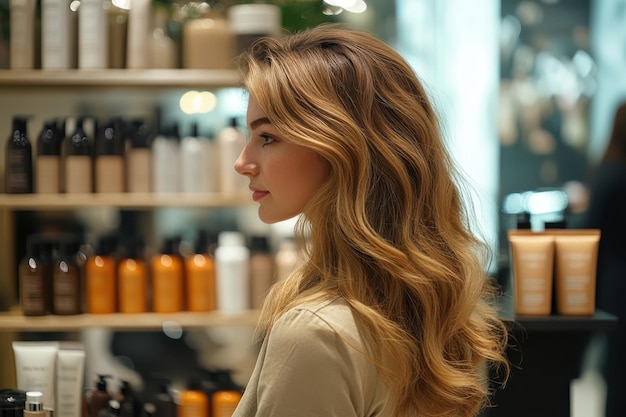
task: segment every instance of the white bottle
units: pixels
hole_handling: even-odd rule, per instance
[[[104,0],[82,0],[79,10],[78,47],[78,67],[81,69],[106,69],[108,66],[108,44],[107,21],[107,12],[104,7]]]
[[[209,139],[205,137],[199,136],[197,124],[193,123],[190,134],[182,139],[180,151],[181,161],[181,191],[185,193],[205,193],[211,191],[210,182],[211,178],[207,175],[212,167],[207,167],[211,152]]]
[[[71,13],[68,1],[64,0],[42,0],[41,7],[41,45],[42,69],[67,69],[71,68],[72,46],[70,34],[71,24]]]
[[[175,193],[180,191],[180,174],[179,170],[180,160],[180,140],[178,134],[178,128],[175,126],[167,131],[160,132],[154,139],[152,145],[153,191],[157,193]]]
[[[218,236],[218,246],[215,251],[216,284],[217,304],[218,310],[224,313],[238,313],[246,311],[250,309],[250,298],[249,266],[250,254],[249,250],[245,244],[245,239],[243,234],[239,232],[221,232]]]
[[[228,194],[233,194],[246,192],[247,178],[237,173],[234,168],[235,163],[246,143],[246,137],[244,132],[239,128],[237,118],[231,117],[229,125],[221,129],[217,137],[217,148],[219,168],[218,174],[219,184],[219,191]]]
[[[35,0],[10,0],[10,61],[12,69],[34,69],[35,51]]]
[[[132,69],[142,69],[150,67],[149,54],[149,39],[151,35],[150,31],[151,13],[151,0],[132,0],[128,18],[128,31],[126,57],[127,68]]]

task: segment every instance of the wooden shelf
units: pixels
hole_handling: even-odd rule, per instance
[[[7,208],[13,210],[34,210],[38,211],[49,210],[62,210],[101,207],[114,207],[122,209],[150,209],[164,207],[182,207],[189,208],[245,206],[253,203],[249,193],[235,194],[207,193],[203,194],[182,194],[178,193],[168,194],[146,193],[117,193],[115,194],[0,194],[0,208]]]
[[[240,84],[238,71],[234,70],[205,70],[183,69],[156,69],[136,70],[124,69],[82,70],[74,69],[72,70],[0,70],[0,86],[7,87],[121,87],[198,88],[220,88],[237,86]]]
[[[20,311],[0,313],[0,332],[14,332],[79,331],[94,328],[105,328],[113,330],[135,331],[158,331],[169,328],[204,328],[218,326],[255,326],[259,316],[259,311],[253,310],[248,312],[233,314],[227,314],[216,312],[199,313],[185,312],[166,314],[153,313],[125,314],[118,313],[97,315],[91,314],[85,314],[70,316],[51,315],[36,317],[29,317],[22,315]]]

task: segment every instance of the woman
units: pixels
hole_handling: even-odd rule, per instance
[[[602,370],[607,384],[607,392],[605,408],[605,417],[621,417],[626,415],[626,403],[624,373],[626,369],[626,321],[626,282],[624,275],[626,268],[626,218],[624,214],[626,207],[626,101],[617,108],[614,117],[612,131],[607,147],[588,184],[589,194],[589,202],[584,227],[601,229],[601,237],[598,250],[596,307],[618,316],[617,328],[606,334],[605,356]]]
[[[456,175],[439,132],[438,120],[423,89],[410,67],[393,49],[371,35],[328,24],[284,38],[267,38],[257,42],[240,60],[244,84],[249,94],[247,121],[251,138],[234,166],[239,173],[248,177],[261,220],[269,224],[299,215],[295,236],[307,247],[307,261],[293,275],[275,285],[266,299],[257,330],[263,342],[256,366],[235,417],[370,416],[474,416],[487,401],[490,387],[486,364],[504,364],[505,330],[488,301],[489,291],[484,269],[484,245],[470,233]]]

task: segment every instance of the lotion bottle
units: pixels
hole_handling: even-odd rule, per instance
[[[153,166],[153,190],[157,193],[177,193],[180,189],[179,179],[180,177],[180,171],[179,166],[180,162],[180,139],[178,133],[178,127],[175,125],[168,129],[162,129],[160,133],[156,136],[152,144]]]
[[[223,231],[218,236],[218,246],[215,252],[216,271],[217,305],[219,311],[226,313],[240,313],[250,309],[249,261],[250,257],[249,249],[245,245],[245,237],[241,232]]]
[[[178,240],[177,238],[167,238],[164,242],[161,252],[153,257],[151,265],[153,284],[153,311],[159,313],[169,313],[178,312],[183,310],[184,283],[183,276],[183,266],[176,247]]]
[[[168,10],[162,5],[156,5],[153,12],[153,27],[152,36],[150,37],[149,46],[150,68],[178,68],[178,49],[176,43],[171,37],[167,28],[168,16]]]
[[[92,193],[93,168],[92,147],[90,139],[85,131],[84,126],[85,118],[80,117],[76,122],[76,127],[72,134],[68,137],[63,150],[63,178],[64,184],[63,188],[65,192],[70,194],[81,193]]]
[[[177,417],[205,417],[209,416],[209,400],[207,396],[200,388],[197,382],[194,381],[189,384],[188,389],[181,391],[178,402],[177,413]]]
[[[51,247],[49,242],[41,235],[30,235],[27,239],[27,250],[25,258],[20,262],[19,269],[20,293],[20,302],[23,315],[28,316],[42,316],[50,313],[51,309],[49,292],[47,292],[48,282],[52,280],[51,259]]]
[[[9,0],[10,6],[10,63],[12,69],[31,69],[35,68],[35,18],[36,0]]]
[[[246,142],[246,138],[245,134],[240,128],[236,117],[231,117],[229,125],[220,130],[217,136],[217,149],[219,165],[219,191],[228,194],[241,193],[246,191],[247,179],[235,171],[234,164],[245,146]]]
[[[69,2],[65,0],[41,0],[41,39],[42,69],[69,69],[72,65],[73,46],[72,41],[72,17]]]
[[[12,131],[5,148],[5,193],[33,193],[33,179],[32,146],[30,141],[27,136],[27,117],[19,116],[13,116]]]
[[[152,154],[150,148],[150,136],[148,127],[143,120],[135,120],[131,122],[131,143],[127,153],[126,161],[127,183],[127,191],[133,193],[147,193],[151,191],[152,185]]]
[[[105,375],[99,374],[97,383],[95,388],[87,390],[83,399],[83,416],[88,417],[99,417],[100,412],[109,408],[109,401],[113,399],[112,394],[108,391],[108,387],[106,379],[112,377],[109,375]]]
[[[105,6],[104,0],[82,0],[79,10],[78,26],[78,65],[79,69],[106,69],[108,66],[108,39],[107,12]]]
[[[95,147],[96,151],[95,156],[95,189],[96,193],[123,193],[125,181],[125,163],[124,156],[125,146],[121,129],[122,125],[121,120],[113,118],[109,121],[99,133],[96,138]]]
[[[215,301],[215,272],[214,259],[208,252],[208,239],[207,234],[203,232],[199,232],[193,253],[186,257],[185,262],[185,274],[187,281],[187,307],[188,311],[197,312],[205,312],[215,310],[216,306]]]
[[[43,406],[43,393],[39,391],[27,391],[26,394],[26,399],[25,406],[23,414],[24,417],[44,417],[46,413]]]
[[[212,417],[232,417],[237,406],[242,397],[242,389],[235,384],[232,380],[230,370],[217,370],[216,375],[219,389],[212,395]]]
[[[60,193],[61,157],[61,135],[56,126],[56,121],[45,122],[42,130],[39,136],[37,146],[37,154],[35,164],[35,179],[34,184],[36,193]]]
[[[144,69],[150,67],[149,56],[149,47],[148,43],[150,36],[149,30],[150,26],[151,0],[133,0],[128,15],[128,32],[126,54],[126,63],[128,69]]]
[[[119,311],[126,314],[141,313],[148,311],[147,301],[148,295],[148,273],[146,265],[142,255],[143,243],[140,238],[135,241],[126,243],[124,249],[123,256],[118,265],[118,287]]]
[[[116,263],[114,255],[117,244],[117,238],[111,235],[101,237],[95,254],[88,259],[86,265],[86,296],[87,312],[93,314],[108,314],[116,312],[117,306]]]
[[[208,163],[210,156],[210,142],[208,138],[199,135],[197,123],[193,123],[191,129],[190,134],[182,139],[180,147],[181,165],[181,191],[185,193],[205,193],[211,191],[210,181],[213,180],[207,171],[213,167]]]

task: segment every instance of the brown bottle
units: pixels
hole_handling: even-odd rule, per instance
[[[51,256],[52,252],[52,243],[49,238],[42,235],[32,235],[27,238],[27,252],[25,258],[20,262],[19,269],[20,293],[20,300],[22,311],[25,316],[39,316],[51,313],[51,294],[52,272]]]
[[[80,250],[81,241],[76,237],[72,236],[65,236],[59,240],[57,255],[53,265],[52,310],[54,314],[63,315],[67,315],[82,314],[82,309],[81,268],[77,261],[77,257]]]
[[[13,126],[12,131],[5,148],[5,193],[33,193],[32,146],[27,136],[26,123],[27,117],[14,116],[13,121]]]

